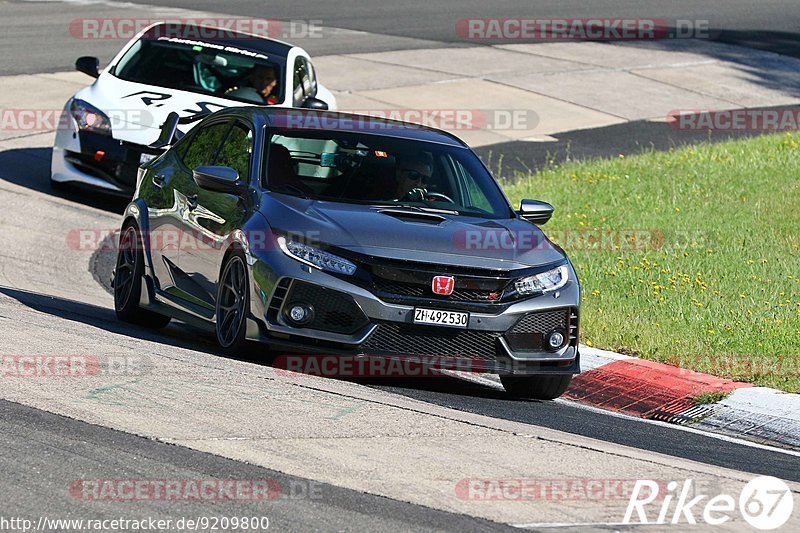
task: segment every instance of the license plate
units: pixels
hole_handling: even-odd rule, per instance
[[[142,153],[140,156],[140,165],[142,165],[150,161],[156,157],[158,156],[152,154]]]
[[[469,313],[461,312],[437,310],[420,308],[414,308],[414,323],[430,324],[454,327],[462,327],[466,328],[468,324]]]

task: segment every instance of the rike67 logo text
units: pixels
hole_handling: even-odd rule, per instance
[[[721,525],[735,518],[738,512],[751,527],[761,530],[774,530],[784,525],[790,519],[793,509],[793,496],[790,489],[784,481],[773,477],[763,476],[754,479],[747,483],[737,499],[727,493],[711,496],[701,493],[694,488],[692,480],[685,480],[682,485],[675,481],[670,481],[666,486],[666,494],[660,494],[664,484],[649,480],[636,480],[623,520],[624,524],[690,524],[705,523],[711,525]]]

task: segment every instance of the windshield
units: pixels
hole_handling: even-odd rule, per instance
[[[511,218],[511,210],[498,185],[473,152],[465,148],[421,141],[400,139],[379,135],[332,132],[307,132],[283,131],[272,135],[264,175],[264,186],[274,191],[307,198],[340,202],[396,206],[419,210],[442,211],[483,218]]]
[[[223,98],[262,105],[276,104],[283,101],[283,79],[284,65],[283,58],[271,57],[230,46],[223,46],[215,43],[176,38],[162,37],[157,39],[143,38],[136,42],[124,55],[115,67],[113,74],[122,80],[210,95]]]

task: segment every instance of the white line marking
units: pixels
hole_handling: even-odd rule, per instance
[[[659,526],[670,525],[668,524],[646,523],[633,523],[611,522],[596,522],[592,523],[535,523],[513,524],[509,524],[510,526],[521,529],[548,528],[581,527],[614,527],[647,526]]]
[[[645,419],[611,411],[565,399],[556,399],[555,402],[562,403],[576,408],[583,409],[615,417],[636,421],[643,423],[656,425],[662,427],[701,435],[727,442],[764,450],[780,453],[791,456],[800,457],[800,451],[784,449],[758,443],[738,438],[688,427],[655,420]]]

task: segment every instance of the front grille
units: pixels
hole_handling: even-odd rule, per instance
[[[379,292],[395,296],[407,296],[423,298],[443,298],[450,301],[495,303],[499,302],[501,293],[497,293],[494,299],[488,298],[491,292],[487,290],[483,291],[479,290],[462,289],[456,288],[450,296],[441,296],[437,295],[432,292],[430,283],[426,284],[422,284],[394,281],[376,278],[374,284],[375,289]],[[455,284],[458,285],[458,277]]]
[[[501,303],[504,290],[511,280],[507,275],[485,270],[447,267],[428,264],[382,260],[378,263],[362,265],[371,273],[372,290],[379,296],[387,300],[399,299],[404,297],[436,299],[446,302],[493,304]],[[435,294],[432,290],[432,281],[435,275],[449,275],[454,277],[455,281],[453,294],[445,296]]]
[[[391,323],[382,323],[361,347],[365,354],[384,354],[449,357],[491,361],[495,360],[497,339],[501,334],[494,332],[475,331],[440,327],[430,327]]]
[[[314,311],[314,316],[312,321],[302,327],[336,333],[347,334],[353,334],[367,325],[369,320],[351,296],[338,291],[321,287],[308,283],[296,281],[291,287],[283,305],[284,310],[296,304],[310,305]]]
[[[125,189],[131,189],[135,188],[138,171],[138,166],[121,162],[108,161],[96,162],[93,157],[85,154],[78,154],[73,152],[69,152],[66,157],[67,161],[76,167],[81,171],[89,175],[103,180]]]
[[[532,313],[527,314],[514,325],[504,337],[512,351],[540,351],[544,349],[544,335],[556,329],[561,329],[567,335],[571,309],[561,309],[560,310]]]

